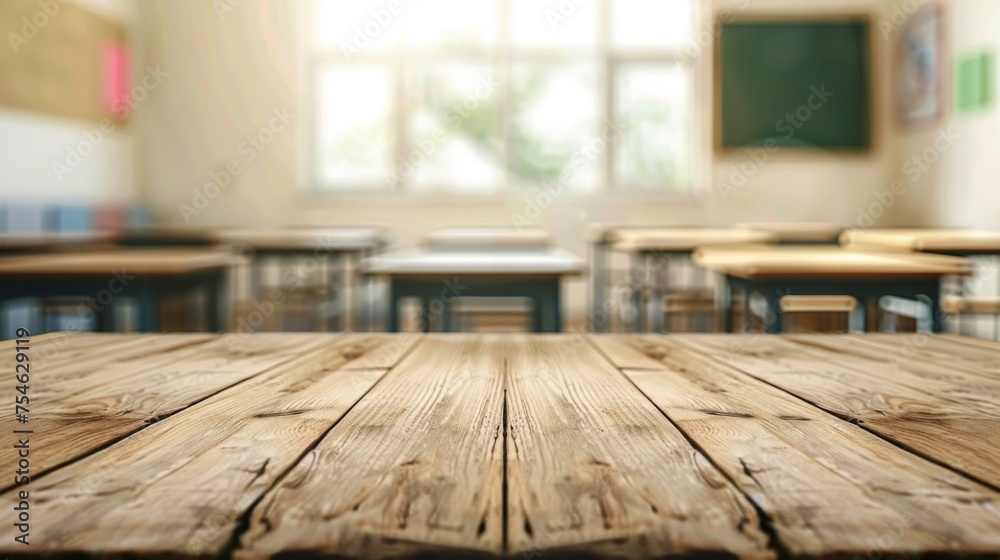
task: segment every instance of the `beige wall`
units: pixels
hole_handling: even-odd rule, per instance
[[[193,189],[201,187],[233,157],[245,136],[266,125],[274,109],[288,107],[301,124],[309,118],[301,105],[296,22],[287,2],[246,0],[220,18],[210,2],[198,0],[146,0],[140,3],[139,23],[145,63],[160,66],[170,74],[162,88],[141,108],[138,165],[141,184],[149,202],[165,221],[183,221],[177,205],[192,203]],[[899,159],[895,131],[889,121],[889,44],[876,31],[873,39],[875,90],[874,151],[865,155],[775,153],[736,192],[724,200],[713,187],[747,159],[745,155],[715,157],[710,150],[711,48],[704,49],[699,60],[702,135],[697,140],[704,157],[699,195],[686,198],[615,195],[583,197],[564,195],[544,211],[540,224],[555,233],[560,242],[585,256],[584,240],[589,222],[632,222],[672,224],[729,224],[739,221],[790,220],[824,220],[850,224],[857,221],[858,209],[869,203],[874,188],[888,188]],[[526,203],[519,197],[470,197],[350,196],[311,198],[299,178],[299,130],[286,130],[192,221],[207,224],[245,224],[255,226],[294,224],[388,224],[399,237],[409,241],[429,230],[454,223],[509,224]],[[727,7],[746,13],[867,13],[876,21],[887,16],[889,4],[882,0],[711,0],[705,7],[706,14]],[[582,308],[585,294],[582,280],[571,287],[568,307],[576,316]]]
[[[993,230],[1000,229],[1000,206],[997,202],[1000,172],[1000,109],[995,102],[989,110],[975,113],[959,113],[955,108],[953,87],[947,98],[948,108],[944,117],[938,122],[919,130],[907,131],[901,135],[899,171],[911,186],[901,205],[900,217],[908,222],[938,226],[979,228]],[[955,74],[954,64],[962,54],[990,48],[996,56],[1000,51],[1000,3],[993,0],[951,0],[944,3],[948,72]],[[925,159],[926,170],[915,179],[913,158]],[[943,131],[954,136],[954,143],[942,149],[944,142],[934,143]]]
[[[134,128],[130,126],[115,126],[113,133],[97,135],[98,122],[39,113],[0,106],[0,153],[6,154],[0,160],[0,203],[20,204],[85,203],[132,200],[136,197],[134,172],[135,154]],[[131,36],[135,20],[135,0],[78,0],[79,7],[122,22]],[[68,149],[86,141],[87,132],[100,139],[90,154],[70,172],[57,174],[52,167],[54,162],[65,163]],[[37,44],[30,42],[22,48],[37,48]]]

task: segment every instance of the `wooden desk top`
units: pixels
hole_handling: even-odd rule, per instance
[[[873,549],[887,557],[994,557],[1000,547],[1000,344],[950,337],[894,335],[437,335],[401,334],[98,335],[84,333],[33,338],[28,345],[32,363],[45,356],[44,373],[31,378],[29,423],[17,424],[12,410],[0,418],[0,431],[30,428],[30,486],[18,487],[5,478],[3,502],[17,505],[17,491],[30,490],[30,546],[18,544],[15,523],[0,523],[0,550],[3,554],[244,558],[294,557],[405,558],[530,557],[647,558],[704,556],[774,560],[779,558],[866,558]],[[19,455],[10,448],[0,455],[0,470],[15,473]],[[0,385],[0,398],[10,403],[18,393],[14,382]],[[13,372],[14,353],[8,344],[0,359]]]
[[[782,242],[805,243],[827,243],[835,241],[843,230],[843,227],[830,223],[808,222],[761,222],[759,223],[742,223],[736,224],[735,228],[774,233],[777,237],[776,241]]]
[[[702,247],[696,250],[693,255],[694,262],[702,267],[742,278],[825,278],[836,279],[940,277],[946,275],[968,275],[972,273],[973,262],[963,258],[938,255],[849,250],[833,246],[782,246],[748,245],[734,246]]]
[[[564,248],[515,249],[492,249],[468,250],[409,249],[374,256],[365,261],[364,272],[368,274],[397,276],[444,275],[456,274],[461,275],[575,275],[583,272],[584,264],[582,260]]]
[[[228,266],[234,262],[234,256],[227,252],[212,250],[185,250],[163,249],[159,250],[114,250],[93,252],[87,251],[53,254],[38,254],[4,257],[0,257],[0,277],[25,276],[57,276],[61,277],[107,275],[122,271],[128,274],[147,275],[179,275]]]
[[[385,233],[383,229],[375,227],[341,227],[339,228],[292,228],[273,230],[228,230],[219,232],[218,238],[226,243],[251,247],[256,250],[300,250],[310,251],[337,250],[344,251],[373,249],[385,241]]]
[[[776,242],[779,237],[776,233],[743,229],[709,228],[619,228],[606,231],[606,239],[613,248],[621,250],[638,251],[689,252],[698,247],[713,245],[728,245],[742,243],[761,243]]]
[[[512,227],[454,227],[441,229],[430,233],[425,236],[425,245],[435,248],[455,248],[474,249],[482,247],[541,247],[550,246],[553,241],[551,234],[545,230],[534,228],[528,228],[520,229]]]
[[[11,252],[40,251],[57,250],[63,248],[78,249],[82,247],[107,244],[115,241],[116,237],[113,233],[50,233],[28,234],[0,234],[0,253]]]
[[[937,253],[987,253],[1000,254],[1000,232],[952,229],[854,229],[845,231],[840,237],[840,243],[847,247],[882,249],[891,249]]]

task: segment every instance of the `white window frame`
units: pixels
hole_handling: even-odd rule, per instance
[[[599,37],[594,49],[530,49],[510,46],[510,0],[497,0],[499,29],[498,45],[479,52],[457,54],[446,49],[418,51],[421,61],[440,59],[452,61],[466,59],[491,60],[495,79],[499,85],[497,119],[503,138],[498,155],[501,162],[506,162],[510,103],[508,71],[512,60],[519,57],[535,60],[599,60],[596,76],[600,114],[598,123],[611,122],[614,116],[615,94],[614,74],[621,65],[636,63],[676,64],[685,67],[688,75],[690,111],[687,127],[691,145],[688,155],[688,180],[683,184],[665,184],[662,189],[651,190],[649,185],[616,182],[614,168],[617,143],[612,139],[600,155],[600,174],[595,192],[644,195],[687,196],[695,193],[702,161],[701,139],[697,133],[703,109],[696,94],[701,90],[698,62],[709,46],[697,49],[698,56],[692,57],[686,46],[675,49],[612,49],[610,45],[611,0],[584,0],[598,3]],[[312,19],[316,13],[315,0],[305,0],[300,16],[302,34],[304,101],[307,115],[315,114],[318,102],[316,77],[324,66],[331,64],[355,65],[372,64],[389,65],[394,79],[393,109],[389,119],[392,127],[393,162],[406,157],[414,148],[407,129],[407,115],[400,108],[406,106],[408,71],[405,59],[410,55],[366,53],[362,60],[348,61],[338,48],[323,52],[314,45]],[[299,142],[305,147],[300,163],[310,194],[322,195],[415,194],[402,179],[398,188],[390,189],[387,180],[373,183],[333,184],[319,179],[317,171],[319,156],[317,152],[316,119],[307,118]],[[523,185],[508,182],[506,164],[500,165],[503,175],[497,188],[477,193],[462,193],[463,196],[495,196],[523,189]],[[702,16],[700,2],[691,0],[691,42],[698,40],[697,25]],[[451,185],[421,185],[420,193],[454,194]],[[545,9],[557,9],[560,0],[551,0]]]

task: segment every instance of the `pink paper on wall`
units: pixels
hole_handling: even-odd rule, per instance
[[[129,55],[126,45],[122,43],[109,43],[102,48],[101,57],[101,99],[102,109],[108,114],[120,113],[127,104],[127,98],[130,78],[129,73]]]

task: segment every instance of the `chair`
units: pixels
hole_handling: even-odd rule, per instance
[[[789,295],[781,298],[780,303],[781,309],[786,321],[783,332],[841,332],[860,333],[864,332],[864,307],[859,305],[853,297],[847,296],[795,296]]]
[[[40,334],[43,326],[38,306],[38,300],[33,298],[10,301],[0,311],[2,317],[3,331],[0,335],[2,339],[13,338],[13,329],[25,327],[31,332]],[[40,234],[44,232],[45,216],[43,208],[39,206],[18,204],[0,207],[0,223],[2,223],[4,233],[17,234]]]
[[[961,333],[962,329],[962,318],[966,316],[991,316],[995,318],[1000,317],[1000,297],[970,297],[953,295],[949,295],[942,299],[941,306],[944,313],[955,317],[957,330]],[[1000,334],[994,327],[994,339],[1000,338]]]
[[[459,332],[530,332],[533,307],[531,298],[512,297],[508,298],[494,297],[459,297],[449,305],[450,321],[450,327]]]
[[[931,311],[931,300],[925,296],[918,296],[917,300],[913,300],[892,296],[883,296],[879,301],[879,309],[881,313],[881,331],[887,333],[903,332],[899,330],[899,319],[904,318],[914,321],[915,331],[919,333],[933,333],[933,324],[934,318]]]
[[[86,330],[95,330],[97,325],[94,319],[82,319],[77,311],[81,305],[86,305],[86,299],[75,297],[50,297],[41,299],[39,305],[45,331],[71,330],[75,331]],[[94,215],[90,207],[82,205],[60,205],[48,209],[45,214],[45,227],[47,231],[64,234],[80,234],[94,231]]]

